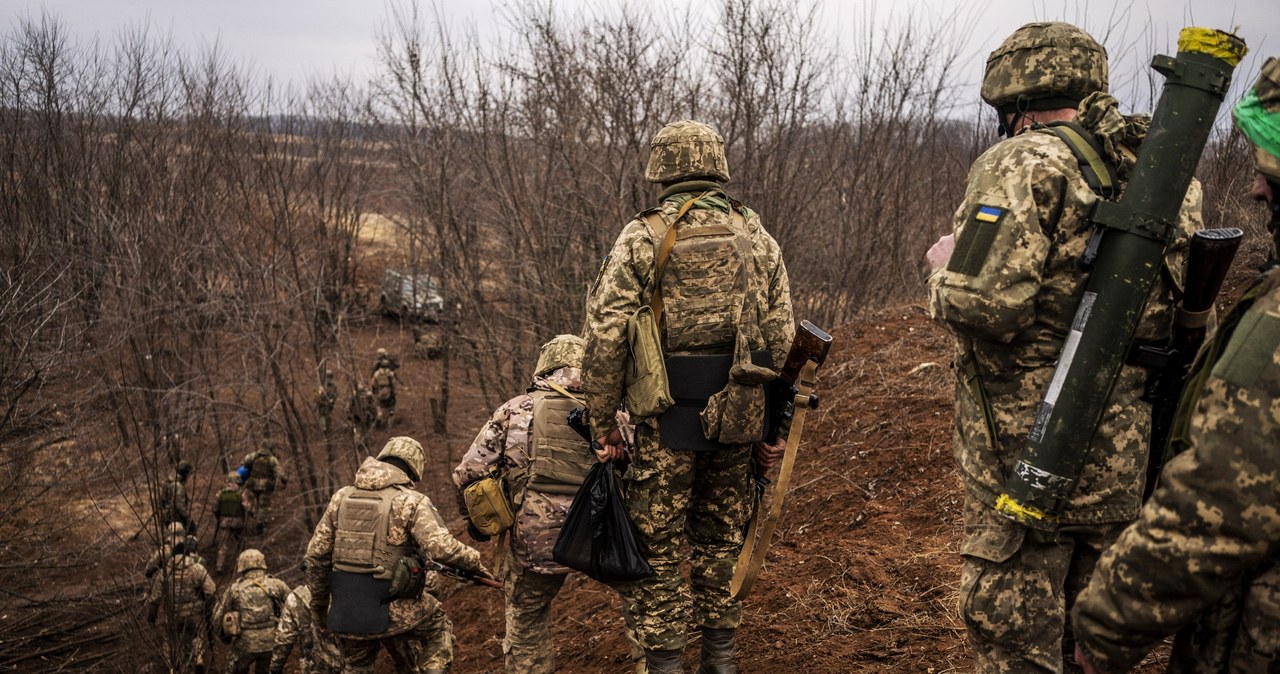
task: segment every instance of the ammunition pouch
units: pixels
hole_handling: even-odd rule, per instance
[[[649,305],[644,305],[628,320],[627,329],[628,354],[624,375],[625,406],[630,414],[637,417],[656,416],[665,412],[674,403],[668,380],[668,372],[664,363],[657,316]]]
[[[423,560],[419,552],[416,551],[398,559],[393,567],[388,594],[389,599],[416,599],[421,596],[426,585],[426,579],[427,571]]]
[[[223,614],[221,625],[221,633],[227,637],[236,637],[241,633],[240,614],[238,611],[228,611]]]
[[[469,519],[478,530],[487,536],[495,536],[509,529],[514,525],[515,517],[500,480],[491,475],[475,481],[463,489],[463,497]]]
[[[663,446],[690,451],[715,451],[732,445],[756,442],[764,438],[766,398],[764,383],[754,383],[753,368],[735,368],[733,354],[713,354],[709,355],[673,355],[665,359],[667,371],[680,373],[671,382],[673,405],[658,418],[660,442]],[[751,364],[757,367],[767,368],[771,366],[770,353],[764,350],[751,352]],[[735,381],[731,374],[736,372],[746,381]]]

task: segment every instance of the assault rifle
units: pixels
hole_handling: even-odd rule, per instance
[[[1185,291],[1167,348],[1144,346],[1136,349],[1135,361],[1156,368],[1142,399],[1152,404],[1152,418],[1144,498],[1150,498],[1166,457],[1166,446],[1187,378],[1195,357],[1206,337],[1208,317],[1243,237],[1243,232],[1235,227],[1199,231],[1193,236],[1184,275]]]
[[[456,567],[448,565],[433,559],[429,559],[425,561],[424,567],[428,569],[433,570],[441,574],[458,580],[467,581],[478,585],[482,585],[499,589],[503,588],[502,582],[479,574]]]

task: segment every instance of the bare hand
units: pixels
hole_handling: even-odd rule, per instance
[[[1075,649],[1075,657],[1076,663],[1082,667],[1085,674],[1101,674],[1101,673],[1088,658],[1078,643]]]
[[[767,474],[778,461],[783,457],[786,447],[785,439],[780,437],[772,444],[761,442],[756,443],[754,447],[754,459],[757,473],[762,476]]]
[[[926,254],[926,260],[931,274],[947,264],[955,248],[955,239],[954,234],[948,234],[941,237],[931,246]]]
[[[600,462],[604,462],[622,459],[626,454],[625,444],[620,429],[616,427],[597,439],[597,443],[602,447],[594,452]]]

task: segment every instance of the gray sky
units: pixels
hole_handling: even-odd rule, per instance
[[[77,39],[111,41],[122,29],[147,23],[160,33],[168,32],[180,46],[220,45],[229,57],[279,81],[337,74],[366,78],[376,73],[375,39],[389,9],[385,0],[1,0],[0,31],[7,35],[22,15],[38,15],[43,7],[63,20]],[[968,56],[957,76],[962,89],[975,95],[985,55],[1017,26],[1032,20],[1061,19],[1082,25],[1106,44],[1113,58],[1113,88],[1123,101],[1136,73],[1142,73],[1154,49],[1171,53],[1179,28],[1190,24],[1237,30],[1252,50],[1237,75],[1237,86],[1251,84],[1263,56],[1280,54],[1280,8],[1275,0],[1142,0],[1114,3],[1083,0],[879,0],[826,0],[822,6],[823,25],[832,39],[847,42],[858,34],[857,23],[870,17],[878,25],[886,25],[910,15],[913,21],[938,21],[961,8],[956,24]],[[507,33],[499,0],[422,0],[426,14],[436,10],[454,31],[473,30],[485,39]],[[609,11],[623,0],[556,0],[555,7],[569,14]],[[679,0],[629,0],[634,4],[655,4],[673,14],[714,10],[716,3]]]

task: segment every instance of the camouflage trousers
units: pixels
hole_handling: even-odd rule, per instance
[[[197,616],[190,618],[177,618],[165,624],[165,660],[171,672],[192,672],[205,665],[207,647],[206,643],[207,633],[205,621]]]
[[[269,518],[269,514],[272,498],[276,487],[273,485],[268,488],[260,490],[250,490],[252,505],[251,510],[255,524],[256,533],[262,533]]]
[[[240,528],[222,527],[217,534],[217,545],[214,568],[215,573],[222,574],[226,566],[227,562],[236,560],[243,547],[243,524]]]
[[[379,650],[385,647],[391,658],[396,672],[417,672],[434,669],[448,670],[452,662],[454,642],[451,623],[442,609],[438,609],[431,616],[408,631],[384,638],[364,639],[339,636],[336,641],[345,661],[345,674],[372,674]]]
[[[687,641],[686,630],[691,608],[693,621],[705,628],[737,628],[741,618],[741,602],[730,597],[729,590],[734,567],[744,540],[744,530],[753,508],[754,484],[750,466],[750,447],[745,445],[717,451],[693,452],[659,446],[656,430],[643,423],[637,427],[631,465],[623,476],[624,500],[637,533],[639,546],[655,573],[647,579],[619,585],[642,647],[648,650],[682,650]],[[691,564],[691,577],[686,582],[679,565],[686,558]]]
[[[1071,634],[1069,614],[1076,597],[1084,588],[1102,552],[1114,542],[1126,524],[1074,525],[1052,533],[1030,529],[1011,521],[975,499],[966,496],[964,519],[965,529],[959,609],[967,627],[969,645],[974,655],[977,673],[1055,673],[1083,671],[1074,661],[1075,643]]]
[[[227,659],[224,671],[228,674],[246,674],[252,667],[255,674],[267,674],[270,665],[271,651],[257,652],[248,652],[240,648],[237,643],[227,650]]]

